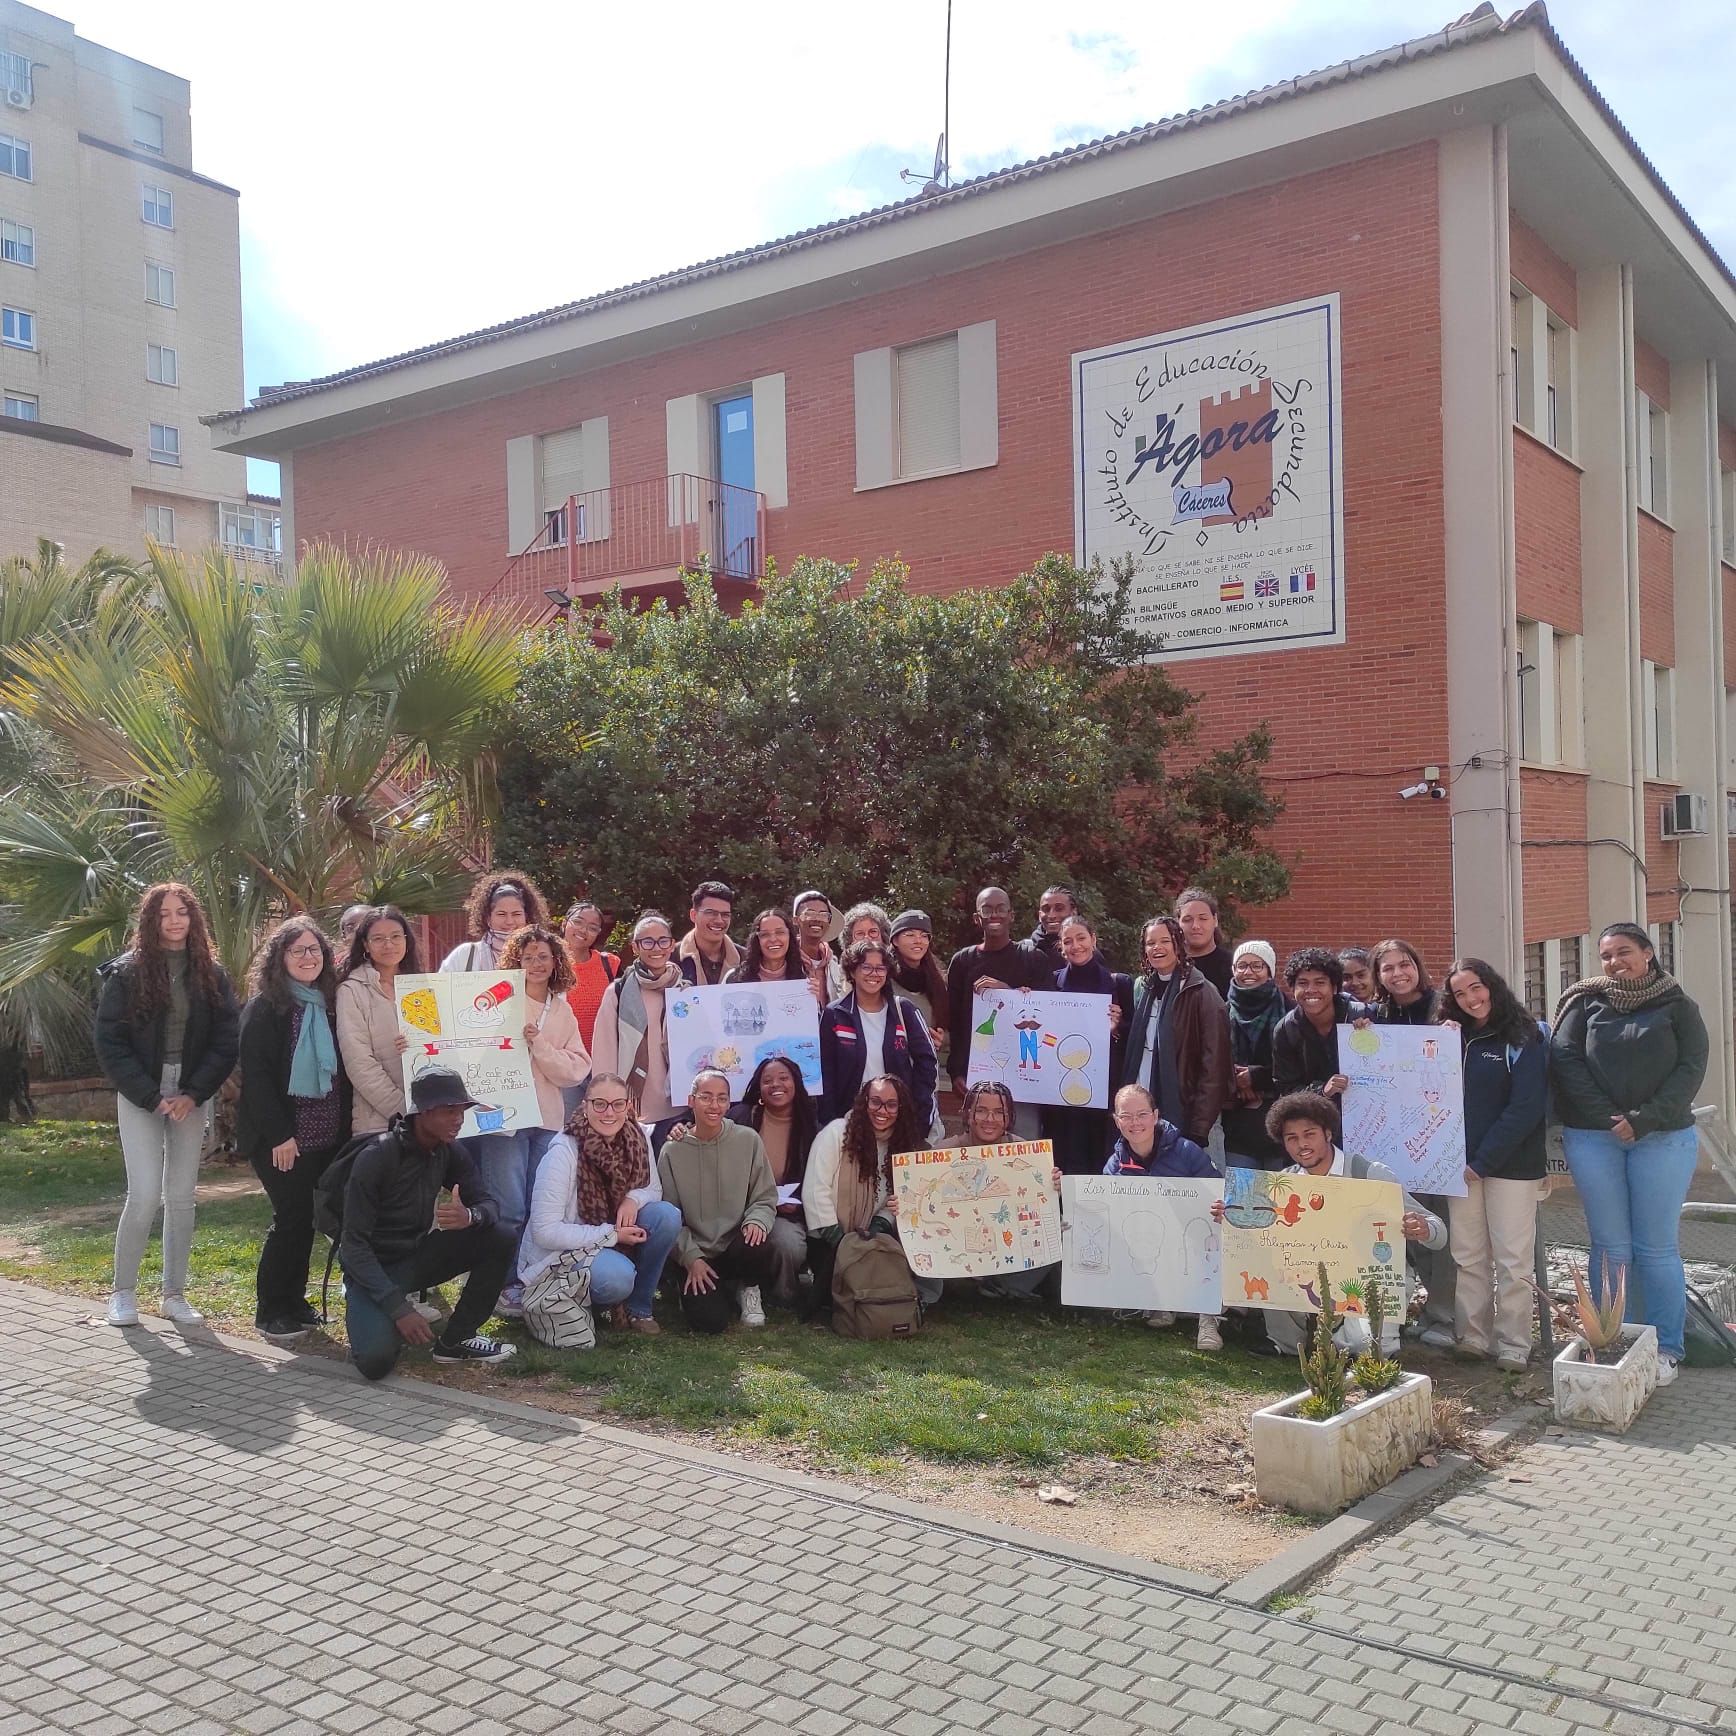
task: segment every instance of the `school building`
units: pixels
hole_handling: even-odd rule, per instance
[[[1713,1027],[1715,1064],[1705,1094],[1733,1106],[1729,698],[1736,676],[1736,281],[1535,4],[1505,20],[1486,4],[1437,34],[1161,122],[451,341],[262,394],[252,407],[209,418],[217,449],[281,462],[286,549],[316,538],[393,545],[439,557],[461,597],[668,595],[680,563],[706,554],[724,589],[746,590],[769,556],[904,557],[920,590],[1001,584],[1051,549],[1136,558],[1139,607],[1200,704],[1208,744],[1269,722],[1293,892],[1251,920],[1280,947],[1407,935],[1439,969],[1455,952],[1480,953],[1510,971],[1539,1011],[1596,963],[1591,936],[1618,917],[1646,922]]]

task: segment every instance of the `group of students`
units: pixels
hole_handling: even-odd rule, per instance
[[[637,917],[626,963],[601,948],[608,921],[592,902],[574,903],[557,932],[531,878],[499,871],[478,880],[466,905],[469,935],[437,968],[523,971],[537,1125],[459,1138],[470,1097],[459,1074],[435,1067],[404,1090],[395,979],[421,969],[413,924],[393,907],[353,906],[335,943],[305,915],[280,923],[260,945],[240,1008],[191,888],[166,882],[143,894],[128,951],[104,968],[95,1030],[100,1061],[115,1090],[127,1179],[108,1320],[136,1325],[139,1266],[159,1203],[163,1209],[163,1315],[179,1325],[199,1320],[184,1292],[207,1107],[239,1062],[236,1138],[274,1209],[258,1266],[256,1324],[264,1335],[289,1342],[323,1322],[306,1293],[321,1200],[343,1272],[351,1357],[377,1379],[414,1343],[446,1362],[493,1362],[513,1352],[480,1330],[492,1315],[518,1316],[545,1343],[586,1345],[598,1314],[627,1331],[656,1334],[653,1301],[667,1274],[693,1330],[763,1325],[767,1300],[810,1313],[830,1305],[839,1246],[855,1231],[897,1235],[892,1153],[1046,1136],[1061,1174],[1213,1175],[1230,1166],[1395,1179],[1340,1145],[1338,1029],[1364,1022],[1452,1025],[1464,1045],[1465,1195],[1404,1197],[1408,1263],[1427,1290],[1416,1332],[1423,1343],[1520,1369],[1530,1357],[1534,1246],[1551,1094],[1590,1229],[1593,1288],[1627,1272],[1630,1317],[1657,1327],[1663,1380],[1672,1380],[1683,1350],[1685,1283],[1676,1230],[1697,1154],[1691,1103],[1708,1061],[1704,1022],[1635,924],[1613,923],[1599,938],[1601,973],[1565,990],[1552,1027],[1535,1020],[1485,960],[1456,959],[1436,988],[1416,948],[1395,938],[1367,950],[1301,947],[1283,965],[1263,939],[1227,946],[1210,892],[1192,887],[1143,926],[1138,976],[1114,971],[1099,954],[1096,926],[1065,886],[1044,891],[1034,932],[1018,940],[1010,895],[988,886],[975,899],[976,939],[939,968],[928,915],[862,903],[841,912],[817,889],[756,914],[736,947],[733,891],[714,879],[695,888],[684,937],[656,910]],[[1047,987],[1108,996],[1114,1102],[1109,1110],[1018,1105],[1002,1084],[966,1085],[974,995]],[[672,1100],[664,998],[677,985],[805,979],[818,1003],[823,1088],[812,1096],[791,1059],[767,1057],[733,1109],[725,1076],[702,1071],[679,1111]],[[1253,1310],[1242,1322],[1251,1349],[1284,1352],[1301,1336],[1291,1316]],[[983,1281],[1001,1294],[1030,1296],[1053,1286],[1054,1267]],[[959,1130],[948,1141],[936,1089],[944,1075],[963,1104]],[[419,1294],[459,1275],[467,1280],[448,1318]],[[1201,1317],[1195,1342],[1218,1349],[1224,1321]],[[915,1278],[922,1305],[939,1302],[939,1281]]]

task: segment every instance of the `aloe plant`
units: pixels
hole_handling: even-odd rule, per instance
[[[1584,1272],[1576,1267],[1570,1269],[1576,1293],[1576,1308],[1580,1335],[1586,1347],[1586,1360],[1597,1363],[1601,1354],[1616,1349],[1618,1359],[1624,1320],[1626,1296],[1626,1267],[1618,1268],[1612,1286],[1610,1263],[1606,1254],[1603,1261],[1603,1300],[1601,1304],[1593,1298]]]

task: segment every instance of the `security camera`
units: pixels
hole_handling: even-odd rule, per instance
[[[1431,798],[1438,801],[1446,799],[1448,792],[1444,785],[1437,782],[1429,785],[1428,792]]]
[[[1427,794],[1431,787],[1425,782],[1420,782],[1401,788],[1399,792],[1400,799],[1407,800]]]

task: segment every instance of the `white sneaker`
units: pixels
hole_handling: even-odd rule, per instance
[[[1224,1348],[1218,1321],[1216,1317],[1201,1315],[1199,1319],[1196,1340],[1196,1348],[1201,1350],[1216,1351]]]
[[[1659,1355],[1658,1364],[1657,1386],[1662,1387],[1674,1383],[1678,1375],[1678,1365],[1676,1360],[1666,1355]]]
[[[133,1327],[139,1324],[136,1293],[132,1292],[115,1291],[111,1296],[106,1313],[106,1323],[116,1327]]]
[[[204,1323],[204,1316],[181,1296],[164,1296],[161,1311],[163,1317],[179,1327],[193,1326]]]
[[[1146,1325],[1154,1329],[1166,1329],[1172,1327],[1175,1321],[1175,1316],[1172,1311],[1162,1310],[1144,1312],[1144,1320]]]
[[[739,1293],[740,1317],[743,1325],[749,1327],[763,1327],[766,1323],[760,1288],[756,1286],[743,1286]]]

